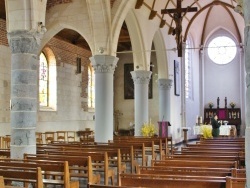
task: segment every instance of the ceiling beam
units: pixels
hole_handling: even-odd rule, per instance
[[[144,2],[144,0],[137,0],[135,7],[135,9],[140,9]]]

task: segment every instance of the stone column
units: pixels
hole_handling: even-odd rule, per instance
[[[159,121],[170,121],[170,91],[172,84],[172,80],[170,79],[160,79],[158,80],[159,96]]]
[[[246,80],[246,114],[245,116],[246,120],[245,139],[245,152],[246,172],[246,180],[247,178],[246,188],[250,188],[250,44],[250,1],[248,0],[244,0],[244,2],[242,6],[242,1],[239,1],[239,6],[244,8],[243,9],[244,16],[245,22],[244,36],[245,54],[245,60]]]
[[[144,122],[149,122],[148,111],[148,90],[150,78],[152,73],[151,71],[137,70],[138,71],[133,71],[131,72],[132,78],[134,82],[134,93],[135,99],[134,103],[135,107],[135,136],[140,136],[141,134],[141,128]]]
[[[106,55],[96,55],[90,58],[90,59],[95,71],[95,142],[106,142],[106,144],[109,140],[113,140],[113,119],[114,107],[113,103],[114,99],[113,78],[114,72],[118,59],[117,57]]]
[[[9,43],[11,48],[11,113],[10,111],[11,118],[10,122],[11,126],[11,158],[23,158],[23,154],[25,153],[36,154],[36,140],[35,135],[37,120],[37,105],[38,95],[37,91],[39,59],[37,55],[40,42],[40,37],[39,33],[24,30],[22,31],[14,31],[8,34]]]

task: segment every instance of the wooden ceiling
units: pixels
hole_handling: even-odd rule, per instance
[[[73,30],[67,29],[63,29],[63,30],[56,34],[55,37],[68,42],[72,44],[76,45],[85,49],[90,50],[90,49],[85,39],[77,32]],[[124,21],[120,35],[117,51],[120,51],[131,50],[131,44],[129,34],[126,25]],[[0,19],[2,19],[6,20],[5,7],[5,0],[0,0]],[[46,4],[51,4],[54,0],[48,0],[48,3]],[[111,0],[111,6],[112,6],[115,0]]]
[[[150,0],[137,0],[135,8],[138,9],[143,5],[151,11],[150,16],[149,14],[149,19],[153,19],[156,16],[160,18],[163,24],[162,26],[166,25],[170,28],[174,27],[173,20],[170,16],[165,14],[163,15],[160,13],[162,8],[169,8],[171,9],[176,8],[176,4],[177,0],[154,0],[152,4],[147,2],[152,2]],[[207,12],[209,14],[208,7],[212,7],[215,5],[220,5],[228,9],[229,6],[234,7],[236,4],[236,0],[182,0],[182,7],[187,7],[189,6],[198,7],[198,11],[204,11],[204,14],[199,14],[195,15],[195,13],[190,13],[186,14],[184,19],[188,24],[194,18],[199,15],[204,17],[200,19],[205,21],[203,27],[207,24],[205,23]],[[55,37],[59,38],[66,41],[83,48],[90,50],[90,49],[86,41],[80,34],[75,31],[68,29],[64,29],[58,33]],[[131,50],[131,44],[129,35],[127,27],[124,21],[124,23],[122,26],[119,38],[117,50],[118,52],[123,51]],[[47,9],[57,5],[58,4],[67,3],[71,3],[73,0],[47,0]],[[5,0],[0,0],[0,19],[6,19],[5,8]],[[116,0],[110,0],[110,3],[111,9],[116,1]],[[238,26],[234,23],[235,27]],[[231,16],[232,18],[232,14],[230,12]]]

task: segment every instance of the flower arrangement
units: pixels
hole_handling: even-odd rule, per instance
[[[230,102],[230,106],[233,108],[237,105],[233,102]]]
[[[211,109],[214,105],[212,102],[209,102],[208,105]]]
[[[210,138],[214,137],[212,135],[212,131],[211,127],[205,126],[201,126],[201,131],[203,134],[204,139]]]
[[[142,136],[153,136],[157,133],[157,129],[154,124],[151,123],[151,121],[150,119],[150,123],[144,123],[141,129],[141,132]]]

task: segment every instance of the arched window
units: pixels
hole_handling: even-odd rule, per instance
[[[48,105],[48,63],[46,58],[44,54],[42,53],[40,54],[40,58],[39,75],[39,100],[40,106],[45,107],[49,106]]]
[[[95,79],[94,70],[90,67],[88,67],[88,108],[90,108],[94,109],[95,107]]]
[[[192,58],[191,41],[189,36],[186,41],[185,54],[185,95],[186,99],[193,99],[193,85],[192,68]]]
[[[51,49],[47,48],[46,47],[40,55],[39,70],[39,102],[40,110],[45,111],[53,111],[57,109],[57,71],[56,60],[54,55]]]

